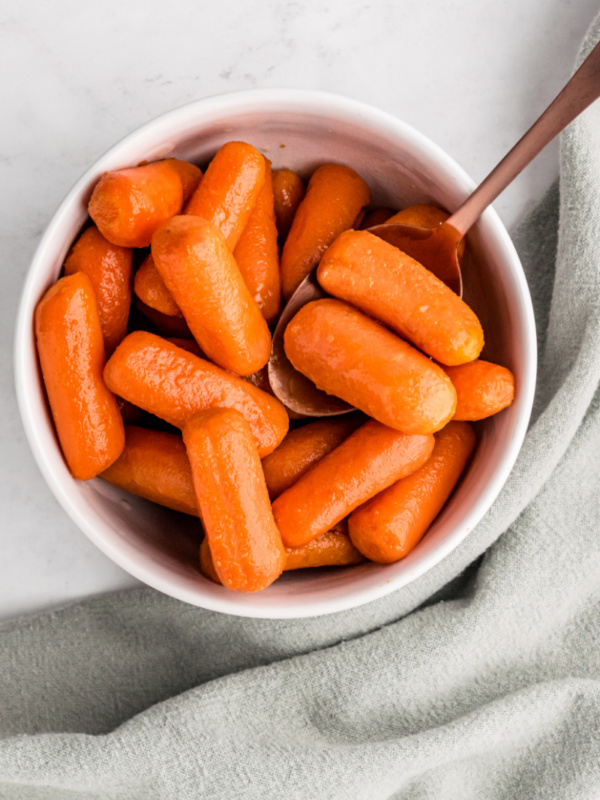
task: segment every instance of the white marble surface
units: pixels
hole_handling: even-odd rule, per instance
[[[13,389],[12,346],[14,319],[20,287],[40,235],[61,199],[87,165],[119,138],[153,116],[192,99],[234,89],[287,86],[324,89],[352,96],[391,112],[421,130],[449,152],[476,179],[481,179],[535,118],[568,77],[581,39],[598,8],[596,0],[403,0],[326,0],[320,3],[266,0],[260,5],[228,0],[208,4],[184,0],[118,0],[84,3],[79,0],[33,1],[0,5],[1,122],[0,131],[0,331],[0,564],[0,619],[137,582],[113,564],[78,531],[53,498],[34,463],[22,431]],[[556,146],[551,146],[495,204],[509,229],[534,204],[558,173]]]

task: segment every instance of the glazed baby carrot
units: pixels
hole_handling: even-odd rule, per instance
[[[435,446],[429,461],[413,474],[400,480],[353,512],[349,520],[349,533],[354,544],[367,558],[380,563],[390,563],[405,557],[419,542],[448,499],[463,472],[477,441],[469,423],[452,421],[441,431],[435,435]]]
[[[278,233],[281,241],[284,241],[291,227],[296,212],[306,192],[304,183],[297,173],[288,169],[273,170],[273,185],[275,214]]]
[[[187,205],[184,213],[201,217],[217,226],[223,234],[230,249],[234,250],[245,227],[265,179],[266,162],[263,156],[252,146],[243,142],[229,142],[221,147],[209,165],[198,188]]]
[[[344,400],[384,424],[406,433],[423,434],[432,433],[441,428],[450,420],[455,411],[456,395],[451,382],[441,368],[397,336],[351,306],[336,299],[323,299],[306,304],[290,322],[284,334],[285,352],[293,365],[323,390]]]
[[[263,469],[270,497],[273,500],[294,483],[315,463],[337,447],[365,421],[361,414],[353,414],[329,419],[325,419],[305,425],[289,432],[277,449],[262,461]]]
[[[285,546],[298,548],[329,530],[358,506],[393,483],[422,466],[430,456],[434,445],[433,436],[406,435],[370,419],[339,446],[315,464],[297,481],[273,502],[273,512]]]
[[[285,554],[280,535],[275,523],[253,434],[243,416],[237,410],[217,408],[197,414],[186,423],[182,434],[191,466],[194,487],[203,523],[217,575],[224,586],[235,591],[253,592],[267,588],[281,573],[285,564]]]
[[[61,448],[73,477],[87,481],[109,466],[120,454],[124,446],[124,427],[115,396],[106,388],[102,378],[105,356],[103,339],[97,305],[91,281],[84,273],[79,272],[61,279],[46,292],[35,311],[35,327],[38,353],[43,377]]]
[[[157,336],[144,331],[134,331],[126,337],[106,364],[104,375],[107,386],[122,398],[179,428],[183,428],[187,420],[199,411],[215,407],[234,408],[241,412],[249,423],[257,442],[261,456],[265,456],[276,448],[287,433],[289,422],[285,409],[278,400],[247,382]]]
[[[434,228],[440,225],[448,219],[450,215],[448,213],[436,206],[431,204],[417,204],[405,208],[389,217],[386,221],[390,223],[401,223],[424,227]],[[464,238],[460,243],[457,250],[460,259],[464,254],[466,243]],[[372,222],[371,225],[382,224],[378,222]]]
[[[168,162],[177,170],[182,184],[183,198],[183,205],[187,203],[198,187],[203,175],[201,169],[189,162],[177,159],[168,159]]]
[[[474,312],[450,289],[432,273],[412,258],[391,245],[366,231],[348,231],[340,236],[328,250],[321,261],[317,274],[319,282],[327,292],[355,306],[388,326],[442,364],[454,365],[474,360],[480,353],[484,343],[482,328]]]
[[[178,169],[174,167],[171,160],[155,162],[142,166],[105,173],[94,188],[88,207],[90,215],[102,234],[113,244],[129,247],[145,247],[150,244],[153,233],[163,222],[181,211],[183,204],[183,188]]]
[[[264,183],[234,251],[234,258],[250,293],[258,305],[267,323],[275,322],[281,307],[281,296],[279,266],[279,254],[275,218],[273,189],[270,162],[267,162]]]
[[[65,275],[70,275],[81,271],[89,276],[96,298],[106,353],[110,355],[126,333],[131,302],[132,249],[114,245],[107,241],[94,225],[85,230],[71,249],[65,262],[64,269]]]
[[[345,520],[331,530],[323,534],[302,547],[294,548],[285,548],[286,561],[283,571],[331,566],[347,566],[362,563],[367,559],[353,546],[347,532],[347,524]],[[207,538],[204,538],[200,548],[200,567],[203,574],[215,583],[221,583],[215,569]]]
[[[101,473],[99,477],[118,488],[177,511],[188,514],[198,516],[198,508],[193,486],[191,470],[184,443],[180,436],[164,432],[145,429],[133,426],[125,426],[125,447],[118,459],[106,470]]]
[[[388,222],[399,222],[418,226],[434,228],[445,221],[449,218],[449,214],[433,204],[414,204],[394,213],[388,218]]]
[[[346,566],[358,564],[364,562],[365,558],[353,545],[347,532],[347,522],[344,520],[330,530],[322,534],[304,546],[296,548],[285,548],[286,556],[286,563],[284,571],[308,568],[331,566]]]
[[[134,291],[136,296],[147,306],[165,315],[183,318],[182,313],[165,284],[157,269],[151,254],[149,254],[139,267],[134,277]]]
[[[263,367],[269,360],[271,349],[271,336],[266,322],[257,304],[250,294],[222,232],[212,223],[196,216],[177,216],[168,221],[156,231],[152,241],[152,256],[159,273],[180,309],[194,337],[203,351],[215,363],[240,375],[250,375]]]
[[[358,173],[347,167],[335,164],[324,164],[314,172],[309,182],[306,194],[297,210],[281,254],[281,273],[283,296],[288,299],[300,283],[318,263],[323,253],[338,235],[353,225],[359,213],[370,202],[370,189]]]
[[[454,385],[457,395],[457,405],[453,420],[461,420],[474,421],[484,419],[497,413],[510,405],[514,399],[515,385],[514,376],[507,368],[485,361],[478,359],[467,364],[453,367],[445,367],[444,370]]]

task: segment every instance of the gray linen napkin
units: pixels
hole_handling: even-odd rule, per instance
[[[517,233],[517,244],[530,281],[539,328],[540,368],[534,418],[516,467],[495,506],[457,551],[417,582],[387,598],[356,610],[314,620],[266,621],[235,618],[198,610],[145,589],[104,596],[3,625],[0,629],[0,792],[1,800],[90,799],[284,798],[288,800],[407,799],[594,798],[600,797],[600,343],[600,102],[574,123],[562,137],[560,181]],[[584,43],[584,55],[600,35],[598,19]]]

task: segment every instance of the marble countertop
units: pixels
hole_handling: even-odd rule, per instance
[[[260,87],[294,87],[322,89],[354,97],[388,111],[419,129],[451,154],[476,181],[484,176],[550,101],[569,76],[580,41],[597,10],[597,0],[452,0],[395,0],[326,0],[320,3],[267,0],[259,7],[230,0],[205,5],[186,0],[83,3],[78,0],[31,1],[0,10],[0,51],[3,121],[0,130],[0,265],[3,287],[0,293],[0,462],[2,479],[0,483],[0,619],[49,607],[87,595],[136,585],[136,581],[111,562],[76,528],[54,499],[35,464],[22,431],[13,385],[12,345],[14,320],[21,285],[42,231],[64,195],[88,165],[118,139],[152,117],[188,101],[224,91]],[[536,203],[558,174],[557,146],[552,144],[494,205],[509,229]]]

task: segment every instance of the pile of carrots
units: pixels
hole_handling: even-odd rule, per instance
[[[477,445],[471,422],[501,411],[514,400],[514,378],[508,369],[478,359],[485,339],[477,316],[459,297],[416,261],[365,230],[389,218],[434,227],[448,216],[432,205],[367,211],[372,197],[366,182],[350,167],[326,163],[315,170],[306,185],[296,172],[272,169],[269,161],[248,143],[230,142],[222,146],[203,173],[197,166],[173,158],[103,174],[89,200],[90,221],[67,255],[63,274],[36,306],[35,327],[40,364],[59,441],[72,476],[83,481],[97,476],[124,490],[183,513],[199,516],[205,535],[199,551],[202,574],[236,591],[258,591],[270,585],[283,571],[311,567],[397,561],[413,550],[447,501]],[[271,353],[271,332],[284,304],[304,277],[318,264],[318,280],[331,297],[304,305],[285,330],[285,350],[293,365],[322,389],[345,400],[358,410],[348,415],[316,421],[293,419],[270,391],[265,369]]]

